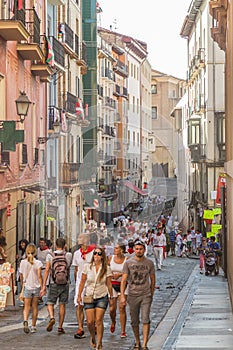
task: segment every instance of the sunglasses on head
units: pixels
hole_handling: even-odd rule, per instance
[[[96,251],[92,253],[95,255],[102,256],[102,252],[98,252]]]

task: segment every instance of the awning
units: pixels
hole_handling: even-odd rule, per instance
[[[130,182],[131,181],[125,180],[123,183],[124,185],[133,191],[143,196],[147,196],[148,194],[148,193],[144,191],[135,185]]]

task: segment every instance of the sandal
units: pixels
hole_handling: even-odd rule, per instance
[[[90,349],[96,349],[96,345],[91,339],[90,344]]]
[[[61,327],[58,327],[58,334],[65,334],[65,330]]]
[[[141,348],[143,350],[148,350],[150,349],[146,346]]]
[[[141,350],[141,344],[136,344],[135,342],[133,349],[134,350]]]
[[[29,327],[28,326],[28,321],[24,321],[23,323],[24,331],[25,333],[29,333],[30,331]]]
[[[46,330],[49,332],[51,332],[55,323],[55,319],[53,318],[51,318],[48,325]]]
[[[110,328],[110,332],[113,333],[115,332],[115,324],[112,324]]]

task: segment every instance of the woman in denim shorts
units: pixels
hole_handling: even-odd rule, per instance
[[[29,243],[26,249],[26,258],[21,261],[19,269],[20,275],[20,279],[22,287],[24,283],[24,307],[23,314],[24,318],[23,327],[25,333],[29,333],[30,331],[28,324],[28,320],[30,311],[30,307],[32,304],[32,321],[31,332],[34,333],[36,332],[36,324],[38,313],[38,300],[40,295],[40,291],[42,288],[42,279],[41,270],[42,264],[39,260],[35,259],[36,251],[36,247],[33,243]]]
[[[107,264],[107,260],[105,252],[102,247],[98,247],[94,250],[92,259],[90,264],[86,264],[84,267],[78,293],[77,302],[79,305],[82,301],[82,293],[85,286],[85,296],[93,296],[93,302],[89,303],[85,303],[84,299],[84,308],[86,312],[87,323],[91,338],[90,341],[90,347],[94,349],[102,350],[102,341],[104,329],[103,321],[106,309],[110,298],[110,305],[113,300],[113,293],[111,281],[111,277],[112,273],[109,266]],[[96,326],[97,340],[97,344],[96,346],[95,327]]]

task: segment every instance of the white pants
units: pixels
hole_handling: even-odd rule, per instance
[[[154,247],[154,253],[156,265],[158,269],[162,269],[161,268],[163,261],[163,247]]]

